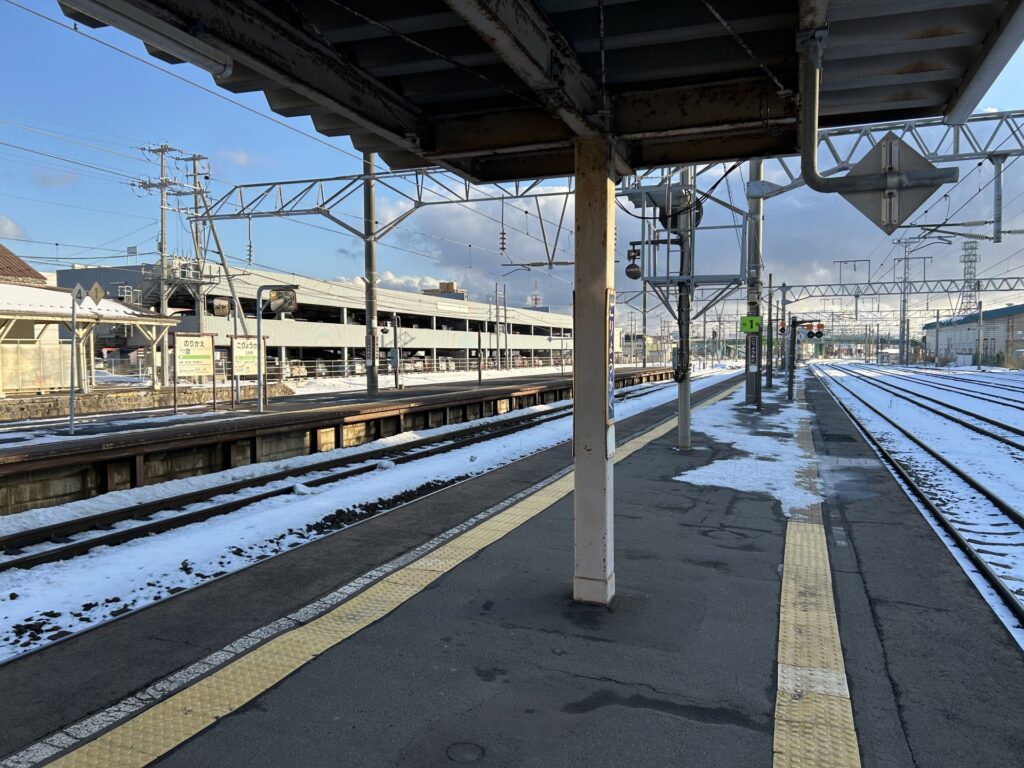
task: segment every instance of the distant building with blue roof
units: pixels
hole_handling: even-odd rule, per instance
[[[987,308],[982,305],[981,364],[1024,369],[1024,304]],[[924,325],[925,339],[925,359],[934,361],[937,349],[939,364],[973,365],[978,364],[979,336],[979,312],[974,312],[966,315],[938,320],[938,327],[934,321]]]

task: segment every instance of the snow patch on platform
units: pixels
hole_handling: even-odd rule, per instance
[[[745,392],[741,389],[714,405],[694,411],[691,424],[693,431],[705,433],[715,442],[729,444],[744,454],[739,457],[717,460],[679,475],[676,480],[696,485],[720,487],[769,495],[778,500],[786,517],[822,501],[820,494],[807,488],[806,469],[818,459],[806,455],[799,445],[796,437],[802,421],[809,420],[809,414],[801,405],[786,402],[781,394],[772,393],[764,398],[766,403],[780,402],[778,413],[754,415],[749,408],[738,410],[744,404]],[[778,433],[772,436],[751,434],[753,429]]]

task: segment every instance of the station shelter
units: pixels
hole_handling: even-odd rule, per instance
[[[44,276],[7,248],[0,244],[0,396],[40,394],[69,388],[71,379],[71,359],[76,347],[72,338],[60,339],[59,332],[62,328],[77,338],[76,388],[87,392],[95,383],[95,350],[94,331],[98,324],[117,324],[137,328],[149,344],[150,356],[169,329],[177,325],[177,319],[132,308],[98,293],[85,297],[73,311],[73,290],[48,285]],[[155,377],[151,377],[151,387],[159,387]]]

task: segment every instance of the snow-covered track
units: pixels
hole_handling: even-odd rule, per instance
[[[228,513],[269,498],[293,494],[297,486],[316,487],[374,470],[381,460],[405,463],[530,428],[556,418],[561,418],[572,409],[570,404],[542,412],[487,426],[475,425],[459,431],[408,442],[396,447],[374,449],[348,456],[266,474],[258,477],[216,485],[201,490],[0,536],[0,550],[15,555],[25,547],[48,541],[56,542],[55,546],[30,554],[0,559],[0,571],[16,568],[27,568],[76,556],[98,546],[114,545]],[[186,507],[260,485],[271,487],[264,491],[182,512],[172,517],[147,521],[153,515]],[[105,528],[129,520],[140,520],[138,525],[75,541],[67,541],[68,537]],[[292,481],[283,486],[274,484],[285,479]]]
[[[886,374],[874,369],[867,371],[844,365],[841,369],[844,373],[912,404],[917,407],[939,416],[960,426],[987,437],[1017,450],[1024,451],[1024,442],[1010,438],[971,422],[973,420],[991,425],[1004,432],[1024,438],[1024,429],[1012,426],[1000,420],[915,391],[884,380]],[[965,419],[953,415],[949,411],[954,411],[969,417]],[[929,406],[926,402],[935,403],[938,407]]]
[[[830,366],[814,366],[813,371],[835,400],[913,497],[949,535],[955,544],[978,570],[1019,622],[1024,623],[1024,580],[1012,561],[1020,555],[1024,540],[1024,516],[1018,508],[1016,499],[1011,503],[867,400],[842,381],[837,372],[850,373]]]
[[[884,367],[854,364],[843,364],[847,366],[889,377],[912,381],[916,385],[998,405],[1002,407],[1024,412],[1024,392],[1019,399],[1006,393],[992,391],[984,392],[979,390],[979,386],[984,387],[988,384],[984,381],[969,382],[970,386],[957,386],[955,382],[946,381],[942,383],[938,380],[950,378],[940,374],[936,375],[917,369],[888,366]]]
[[[115,545],[227,514],[271,498],[286,496],[376,470],[382,460],[403,464],[513,434],[569,415],[573,405],[565,404],[542,411],[486,424],[475,424],[459,430],[405,442],[398,446],[370,449],[341,457],[210,486],[206,488],[0,536],[0,548],[7,557],[0,557],[0,571],[18,568],[29,568],[78,556],[96,547]],[[707,397],[735,385],[737,377],[730,377],[700,391],[700,398]],[[652,385],[617,394],[616,399],[621,402],[646,394],[659,385]],[[23,549],[48,542],[54,544],[22,555]],[[255,487],[266,488],[240,497],[231,495]],[[436,491],[436,484],[424,483],[423,493]],[[137,525],[107,529],[128,521],[139,521]]]
[[[1005,381],[995,381],[992,376],[988,375],[983,371],[976,373],[959,373],[937,369],[928,369],[919,367],[901,366],[893,366],[897,370],[903,371],[938,379],[944,379],[948,382],[953,383],[970,384],[974,386],[980,385],[992,389],[1013,392],[1024,395],[1024,384],[1019,386]]]

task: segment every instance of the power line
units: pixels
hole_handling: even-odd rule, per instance
[[[68,134],[62,132],[52,131],[11,121],[0,120],[0,125],[6,125],[32,133],[71,143],[131,160],[152,164],[155,162],[145,157],[132,155],[75,138]]]
[[[0,145],[49,158],[99,171],[113,175],[122,177],[133,181],[134,177],[129,173],[118,170],[106,168],[93,164],[76,160],[7,142],[0,141]]]
[[[339,147],[315,135],[308,133],[270,115],[266,114],[171,71],[157,65],[150,61],[83,31],[77,27],[62,22],[11,0],[4,0],[9,4],[36,17],[68,31],[74,32],[107,48],[113,50],[149,67],[194,87],[208,94],[267,120],[349,157],[362,162],[362,156]],[[448,203],[455,204],[475,214],[480,215],[496,223],[501,223],[497,219],[469,206],[467,203],[449,198],[429,186],[423,186],[424,190],[429,191]],[[511,226],[507,227],[541,243],[542,239]],[[410,185],[417,186],[414,180],[402,176],[397,177]],[[557,249],[567,253],[565,249]]]
[[[92,212],[100,213],[140,219],[144,219],[148,221],[155,221],[154,217],[109,210],[76,205],[49,200],[34,198],[6,193],[0,193],[0,197],[3,197],[56,206],[64,207]]]
[[[0,235],[0,240],[12,241],[54,246],[59,247],[79,248],[84,251],[89,250],[97,250],[124,254],[123,250],[107,248],[100,246],[85,246],[78,244],[64,243],[52,241],[46,241]]]

